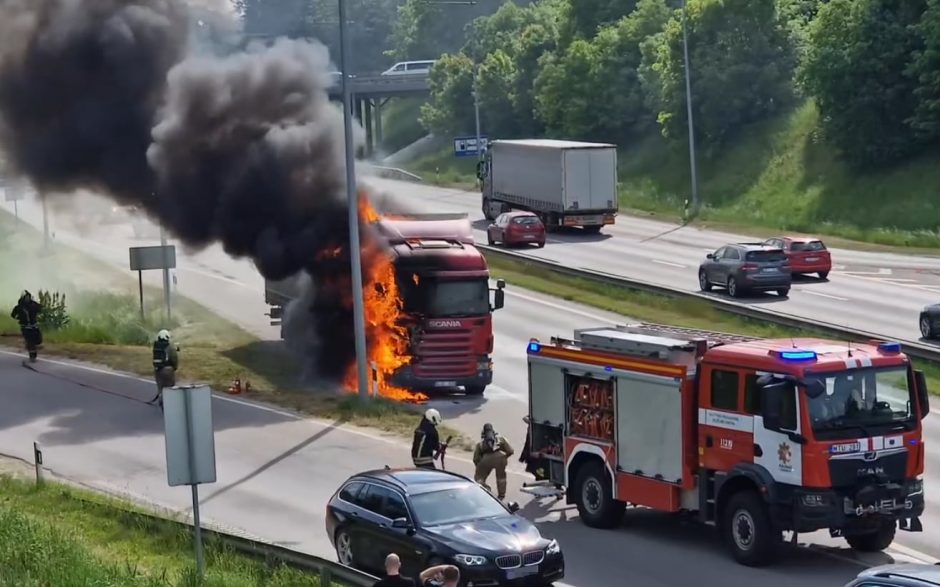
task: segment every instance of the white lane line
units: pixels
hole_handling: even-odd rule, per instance
[[[808,289],[800,289],[799,291],[804,294],[807,294],[839,301],[850,301],[846,298],[845,298],[815,291]]]
[[[922,562],[929,564],[935,564],[940,562],[940,559],[931,556],[921,552],[894,542],[889,548],[889,550],[893,550],[910,557],[918,559]]]
[[[651,262],[663,265],[679,268],[687,268],[687,266],[685,265],[675,263],[656,259],[651,259]]]

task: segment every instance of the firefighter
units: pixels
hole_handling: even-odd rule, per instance
[[[431,408],[426,411],[414,433],[414,439],[412,449],[412,457],[415,467],[421,468],[436,469],[434,462],[441,449],[441,445],[437,427],[443,420],[438,410]]]
[[[153,345],[153,364],[155,380],[157,387],[157,394],[150,403],[158,400],[160,409],[163,410],[163,403],[162,392],[165,387],[171,387],[176,385],[176,372],[178,368],[178,354],[179,348],[171,344],[171,338],[168,330],[164,329],[159,331]]]
[[[506,439],[496,433],[491,424],[487,423],[483,428],[480,441],[476,445],[473,456],[473,461],[476,468],[474,477],[475,481],[490,491],[489,487],[486,482],[491,472],[495,469],[498,497],[501,501],[506,498],[508,458],[514,454],[514,450]]]
[[[42,342],[42,334],[38,324],[38,317],[42,309],[41,304],[34,300],[31,294],[28,290],[24,290],[21,295],[16,305],[11,312],[11,318],[16,319],[20,326],[22,335],[28,352],[30,361],[35,361],[37,356],[38,349]]]

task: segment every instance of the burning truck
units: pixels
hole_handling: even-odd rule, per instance
[[[379,216],[370,209],[361,214],[385,244],[389,264],[371,262],[372,272],[364,279],[366,323],[372,337],[386,340],[370,341],[369,359],[383,394],[395,397],[410,390],[423,400],[424,392],[452,390],[462,387],[468,395],[481,395],[492,380],[493,327],[491,314],[504,306],[504,280],[496,280],[496,288],[490,288],[487,261],[475,244],[470,223],[466,214],[438,214]],[[265,280],[265,301],[270,307],[271,325],[281,325],[281,337],[286,338],[283,320],[288,303],[302,299],[297,275],[283,280]],[[346,379],[347,387],[353,387],[356,381],[354,365]]]

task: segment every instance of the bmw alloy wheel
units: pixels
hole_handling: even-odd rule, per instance
[[[337,556],[341,564],[350,567],[354,567],[354,556],[352,547],[351,538],[346,532],[340,532],[338,536],[337,535],[336,546]]]
[[[921,317],[920,322],[920,330],[922,337],[926,339],[931,338],[932,334],[932,325],[929,317],[925,315]]]

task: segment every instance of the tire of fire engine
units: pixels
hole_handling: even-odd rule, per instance
[[[699,280],[700,291],[707,292],[712,290],[712,285],[708,279],[705,271],[700,269],[698,278]]]
[[[351,568],[357,568],[357,563],[353,547],[352,537],[344,530],[340,530],[336,535],[335,542],[335,547],[338,561],[342,564]]]
[[[826,280],[829,274],[829,271],[821,271],[817,273],[821,281],[822,280]]]
[[[613,499],[611,481],[602,464],[596,461],[592,461],[582,466],[577,476],[576,504],[581,520],[589,527],[610,529],[619,526],[622,520],[626,507],[625,503]]]
[[[734,277],[729,277],[727,284],[727,289],[730,296],[736,298],[740,296],[741,292],[736,280]]]
[[[919,322],[920,333],[924,339],[931,339],[935,337],[936,333],[933,327],[932,321],[930,317],[926,314],[922,314],[920,317]]]
[[[479,396],[484,394],[486,387],[485,385],[470,385],[465,387],[465,391],[467,395],[475,396]]]
[[[873,532],[866,533],[862,534],[848,535],[845,538],[850,547],[857,551],[869,553],[882,551],[892,544],[895,536],[897,524],[893,521],[883,521],[879,529]]]
[[[787,297],[789,293],[790,289],[791,288],[782,288],[777,290],[778,295],[781,297]]]
[[[723,537],[734,559],[741,564],[754,567],[767,565],[772,562],[776,545],[779,541],[779,533],[774,532],[764,500],[754,491],[744,491],[732,495],[725,506],[721,529]]]

